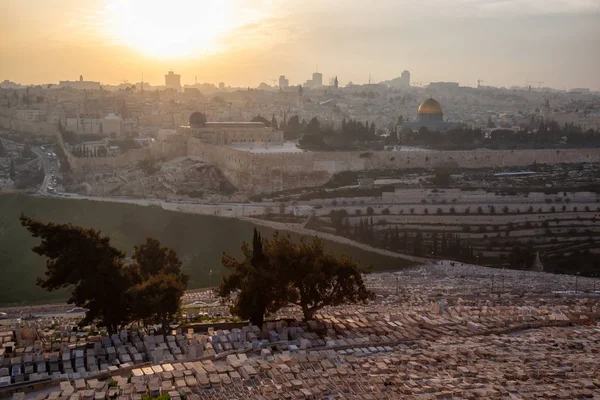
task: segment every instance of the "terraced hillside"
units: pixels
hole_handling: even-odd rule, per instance
[[[345,236],[380,247],[416,255],[449,257],[459,260],[520,268],[531,266],[531,255],[539,252],[546,270],[560,272],[600,273],[599,264],[595,259],[600,251],[600,205],[597,194],[588,192],[552,194],[535,193],[525,196],[488,195],[487,199],[475,196],[458,196],[450,200],[439,198],[416,198],[413,191],[402,197],[402,191],[396,191],[397,198],[353,205],[331,206],[318,209],[308,227]],[[526,250],[527,256],[521,259],[515,254]]]

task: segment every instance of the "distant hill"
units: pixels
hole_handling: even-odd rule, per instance
[[[41,220],[72,224],[101,230],[106,235],[110,236],[112,244],[130,255],[135,244],[142,243],[146,237],[154,237],[167,246],[174,248],[184,263],[183,271],[191,276],[189,289],[209,286],[209,270],[213,270],[211,282],[215,286],[226,272],[220,263],[222,251],[240,255],[239,247],[243,240],[251,241],[254,225],[240,220],[167,211],[157,207],[146,207],[117,203],[45,198],[20,195],[0,195],[0,305],[54,301],[66,299],[65,292],[48,293],[35,285],[36,277],[43,274],[45,266],[43,259],[30,250],[38,242],[20,224],[18,218],[21,213]],[[327,248],[337,254],[346,254],[366,265],[371,264],[375,270],[399,269],[411,264],[407,261],[384,256],[334,242],[326,242]],[[273,230],[259,226],[263,236],[271,235]]]

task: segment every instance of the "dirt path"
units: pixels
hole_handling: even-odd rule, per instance
[[[246,217],[237,217],[241,220],[273,229],[281,231],[285,231],[308,236],[316,236],[323,239],[339,243],[356,247],[370,252],[377,253],[382,255],[411,261],[419,263],[424,263],[430,260],[425,258],[412,256],[393,252],[383,249],[377,248],[343,237],[327,233],[304,228],[303,224],[291,223],[284,223]]]

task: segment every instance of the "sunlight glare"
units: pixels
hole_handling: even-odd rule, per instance
[[[236,25],[231,14],[231,0],[172,0],[168,1],[144,0],[116,0],[110,2],[106,7],[105,11],[110,35],[120,43],[153,57],[164,59],[199,57],[220,51],[220,40],[234,29]]]

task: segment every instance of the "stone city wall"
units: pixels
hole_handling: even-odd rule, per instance
[[[240,190],[258,193],[266,193],[303,187],[319,186],[327,182],[333,174],[347,170],[360,171],[375,169],[394,169],[448,167],[477,168],[520,166],[525,167],[535,162],[540,164],[585,163],[600,162],[600,149],[568,149],[464,151],[421,151],[399,152],[388,151],[358,152],[253,153],[237,150],[227,147],[203,143],[200,139],[178,136],[167,139],[160,139],[149,147],[121,154],[115,157],[95,158],[77,158],[64,149],[73,168],[92,169],[96,167],[121,167],[147,159],[164,160],[187,155],[218,166],[229,180]]]
[[[144,160],[151,160],[155,161],[162,160],[166,160],[186,155],[187,143],[182,140],[174,140],[162,139],[157,141],[146,147],[139,149],[126,152],[113,157],[99,157],[83,158],[74,156],[65,146],[61,135],[57,133],[58,142],[62,147],[72,169],[86,173],[99,168],[118,168],[137,163]]]
[[[475,151],[417,152],[394,152],[390,151],[372,152],[321,152],[260,154],[240,151],[228,148],[203,144],[192,139],[188,148],[188,155],[199,157],[207,162],[214,163],[225,171],[228,177],[238,188],[255,192],[269,192],[303,187],[323,185],[335,173],[348,170],[357,171],[376,169],[393,169],[449,167],[471,168],[521,166],[525,167],[534,163],[547,164],[600,162],[600,149],[564,149]]]
[[[8,116],[4,115],[0,115],[0,128],[10,130],[21,132],[31,133],[35,134],[52,135],[56,134],[58,132],[58,128],[57,124],[50,123],[44,122],[37,122],[18,119]]]

